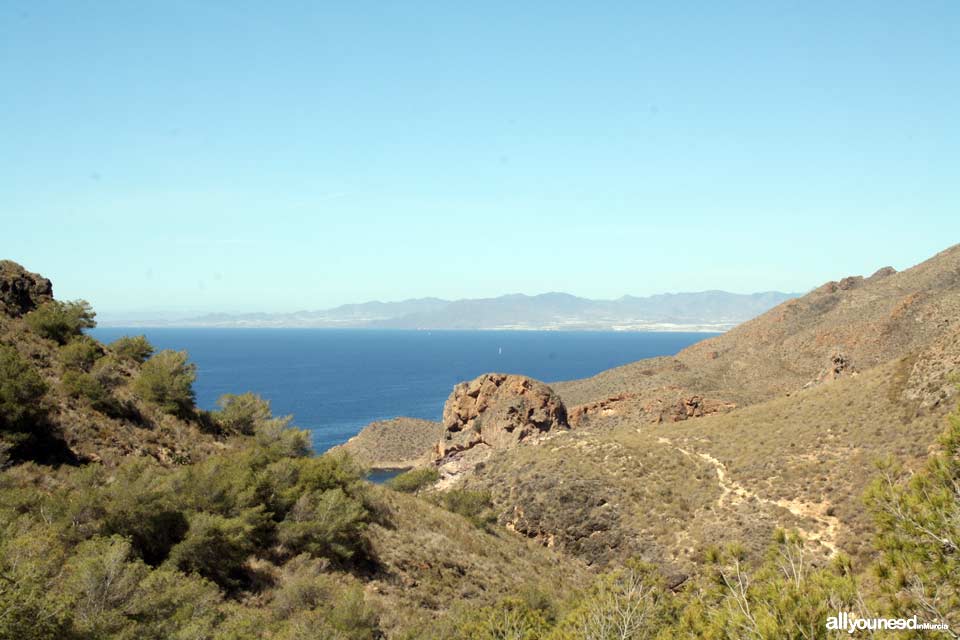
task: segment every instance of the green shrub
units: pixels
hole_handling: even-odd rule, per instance
[[[120,358],[139,363],[145,362],[154,352],[153,346],[149,342],[143,334],[138,336],[124,336],[117,339],[109,345],[110,350]]]
[[[319,491],[340,487],[345,488],[357,488],[365,474],[364,469],[349,455],[343,452],[328,452],[323,455],[307,460],[300,466],[300,472],[297,490],[302,491],[310,490]]]
[[[109,408],[111,403],[110,391],[94,376],[88,373],[75,371],[68,371],[63,375],[62,380],[64,391],[73,398],[85,398],[96,410],[104,410]]]
[[[359,585],[352,585],[333,595],[332,606],[326,614],[329,625],[335,630],[337,638],[342,638],[346,640],[372,640],[383,637],[378,628],[378,617],[372,607],[366,603],[363,590]]]
[[[257,445],[270,452],[274,457],[303,457],[309,455],[311,451],[309,432],[291,427],[290,423],[292,418],[288,416],[279,418],[273,418],[264,422],[257,426],[254,436]]]
[[[876,548],[881,552],[875,571],[882,578],[881,588],[888,612],[896,616],[911,616],[919,611],[921,620],[947,623],[952,631],[960,627],[960,410],[948,417],[948,426],[941,438],[942,450],[929,457],[924,467],[913,474],[888,460],[880,464],[880,475],[869,488],[865,498],[877,524]]]
[[[103,355],[103,351],[99,343],[87,336],[79,336],[60,348],[60,358],[61,362],[66,369],[89,372],[97,361]]]
[[[455,489],[440,494],[440,499],[444,507],[450,511],[463,516],[478,528],[487,529],[497,520],[492,508],[492,499],[489,491],[483,491],[463,489]]]
[[[184,351],[162,350],[144,363],[139,374],[134,382],[134,391],[143,399],[156,405],[164,412],[185,417],[194,410],[195,396],[192,386],[196,377],[196,366],[188,361],[188,354]]]
[[[239,394],[225,394],[216,401],[221,410],[213,413],[213,419],[223,432],[230,434],[253,435],[258,427],[272,418],[270,402],[253,393]]]
[[[14,431],[31,431],[34,424],[42,415],[41,401],[45,395],[47,386],[33,367],[19,355],[16,349],[0,344],[0,429]]]
[[[311,491],[301,495],[278,527],[278,540],[294,553],[305,552],[315,556],[341,560],[348,560],[363,547],[361,533],[365,530],[369,515],[362,502],[358,499],[350,496],[338,487],[324,491]]]
[[[96,315],[88,303],[83,300],[64,302],[54,300],[43,304],[25,316],[25,320],[29,327],[43,337],[53,340],[61,344],[66,344],[71,338],[81,335],[84,329],[92,328],[96,326],[94,319]]]
[[[241,518],[227,518],[219,515],[207,513],[195,513],[189,519],[189,529],[184,539],[170,550],[168,563],[186,573],[195,573],[214,582],[224,588],[230,590],[240,586],[243,566],[246,559],[254,549],[251,540],[251,525]]]
[[[43,525],[32,526],[22,518],[15,520],[9,517],[12,513],[6,512],[0,518],[4,522],[3,533],[0,537],[0,569],[3,585],[0,589],[0,638],[23,640],[50,640],[75,637],[70,634],[70,603],[50,588],[55,577],[62,571],[66,552],[55,528]]]
[[[134,554],[129,542],[118,536],[108,538],[97,537],[83,542],[76,548],[75,553],[66,566],[66,590],[71,599],[74,624],[80,635],[90,637],[107,637],[118,633],[129,623],[124,612],[137,596],[140,582],[145,578],[149,570]]]
[[[171,638],[211,638],[218,622],[222,617],[220,608],[222,597],[217,586],[205,579],[166,568],[154,569],[141,583],[138,597],[127,606],[128,616],[137,623],[132,633],[127,636],[139,640],[165,640]]]
[[[439,472],[435,467],[429,466],[409,470],[392,478],[385,483],[388,487],[394,490],[407,493],[414,493],[425,487],[435,483],[439,478]]]
[[[107,355],[96,360],[90,372],[92,376],[106,388],[111,388],[117,386],[120,382],[123,373],[119,366],[115,356],[111,355]]]
[[[520,598],[507,597],[493,605],[476,608],[459,610],[440,627],[438,637],[445,638],[467,638],[478,640],[539,640],[547,638],[551,628],[542,611],[532,607]],[[611,640],[622,637],[611,634],[607,636],[595,636],[596,640]],[[578,636],[576,640],[589,640]],[[621,636],[628,639],[633,636]]]
[[[166,559],[174,546],[183,540],[187,533],[189,525],[182,504],[182,499],[163,484],[165,473],[152,462],[144,460],[125,465],[117,472],[114,482],[105,485],[94,498],[94,507],[101,512],[97,525],[102,535],[120,535],[130,540],[138,554],[150,565],[158,565]],[[78,510],[82,512],[89,511],[90,507],[81,502]]]

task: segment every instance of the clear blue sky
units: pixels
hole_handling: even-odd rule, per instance
[[[593,297],[717,288],[735,291],[798,290],[889,264],[903,269],[960,240],[960,2],[480,2],[5,2],[0,9],[0,253],[52,278],[60,298],[86,297],[103,313],[131,310],[202,311],[289,310],[432,295],[453,298],[557,290]]]

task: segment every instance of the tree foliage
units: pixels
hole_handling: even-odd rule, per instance
[[[88,302],[81,300],[64,302],[55,300],[51,300],[42,304],[36,309],[27,314],[25,318],[27,325],[42,337],[53,340],[62,345],[67,343],[71,339],[82,334],[82,330],[95,327],[95,314]]]
[[[77,336],[60,348],[60,360],[65,369],[70,370],[88,372],[92,369],[97,360],[103,355],[103,350],[98,342],[87,336]]]
[[[195,396],[193,385],[196,378],[196,366],[188,361],[188,354],[184,351],[162,350],[143,363],[139,373],[134,382],[134,390],[143,399],[156,405],[163,411],[172,415],[187,416],[194,410]]]
[[[9,431],[29,431],[44,412],[41,403],[48,386],[33,367],[12,347],[0,345],[0,430]]]
[[[109,345],[109,349],[120,358],[137,363],[143,363],[154,353],[154,349],[144,335],[137,336],[124,336],[117,339]]]
[[[915,474],[910,474],[888,460],[880,465],[880,474],[867,493],[866,501],[874,515],[878,528],[876,544],[883,556],[876,568],[889,610],[899,615],[918,615],[920,619],[930,622],[946,621],[953,630],[960,630],[960,411],[949,417],[949,425],[941,440],[942,451],[934,455],[922,470]]]
[[[263,399],[258,395],[249,392],[240,395],[230,394],[225,394],[218,399],[217,403],[221,410],[213,414],[214,420],[223,432],[229,434],[252,435],[256,432],[257,428],[265,424],[272,416],[269,401]]]
[[[435,467],[429,466],[425,466],[407,471],[388,480],[385,484],[392,489],[402,492],[409,493],[414,493],[436,482],[439,478],[439,472]]]

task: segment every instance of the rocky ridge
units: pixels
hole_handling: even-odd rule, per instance
[[[18,264],[9,260],[0,260],[0,313],[13,317],[19,317],[34,309],[41,304],[53,298],[52,284],[50,280],[39,275],[28,271]]]
[[[570,431],[560,430],[541,446],[498,449],[457,482],[493,493],[502,525],[598,565],[638,555],[661,564],[688,568],[707,544],[734,539],[761,550],[776,527],[796,528],[818,544],[825,558],[841,551],[855,555],[866,549],[863,534],[870,526],[864,519],[861,498],[875,461],[890,454],[910,468],[921,463],[936,442],[944,414],[956,404],[960,346],[960,246],[955,246],[902,273],[884,267],[869,277],[853,276],[830,282],[724,334],[701,342],[673,356],[642,360],[586,379],[551,384],[569,410]]]

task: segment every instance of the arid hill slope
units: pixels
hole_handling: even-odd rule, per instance
[[[764,547],[776,527],[796,528],[818,543],[824,558],[842,550],[862,559],[868,542],[861,497],[878,460],[889,456],[911,468],[919,464],[934,446],[956,396],[954,373],[960,370],[960,247],[954,247],[899,275],[884,270],[867,279],[850,278],[823,286],[725,334],[690,347],[674,357],[640,361],[587,379],[552,385],[570,408],[572,431],[557,433],[536,444],[500,452],[462,482],[467,486],[492,491],[502,524],[600,566],[637,555],[672,568],[691,568],[708,545],[736,540],[758,550]]]
[[[345,443],[331,449],[346,451],[358,462],[370,469],[405,469],[429,463],[436,445],[443,436],[443,427],[441,423],[422,419],[403,417],[397,417],[392,419],[373,422],[364,427],[360,432]]]
[[[960,244],[898,274],[887,267],[867,278],[853,277],[825,284],[805,296],[784,303],[718,337],[702,341],[669,358],[648,359],[613,369],[588,379],[553,384],[576,419],[601,420],[611,416],[625,416],[646,421],[672,421],[685,418],[680,409],[685,402],[687,415],[704,415],[767,400],[815,384],[916,353],[954,335],[960,322]]]

